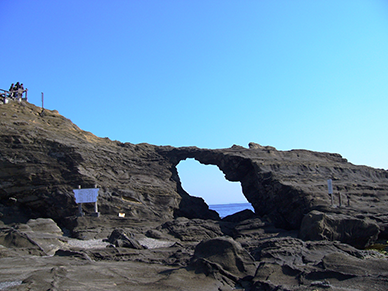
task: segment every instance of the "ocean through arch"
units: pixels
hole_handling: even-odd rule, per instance
[[[181,160],[177,166],[177,170],[181,181],[182,188],[192,196],[203,198],[210,209],[217,211],[221,218],[234,213],[247,209],[254,211],[252,206],[243,194],[240,182],[232,182],[227,180],[221,170],[216,165],[205,165],[192,158],[189,158],[185,160]]]

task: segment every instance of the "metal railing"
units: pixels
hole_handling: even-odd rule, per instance
[[[11,100],[19,101],[19,102],[23,100],[24,101],[28,101],[27,97],[27,93],[28,89],[18,88],[19,89],[9,90],[9,91],[2,89],[0,89],[0,102],[1,102],[5,104],[9,102]]]

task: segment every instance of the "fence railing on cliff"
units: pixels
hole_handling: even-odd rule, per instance
[[[0,89],[0,102],[4,104],[8,103],[11,100],[13,100],[21,102],[22,100],[24,101],[28,101],[27,97],[27,93],[28,89],[25,89],[19,88],[17,89],[8,91],[3,89]]]

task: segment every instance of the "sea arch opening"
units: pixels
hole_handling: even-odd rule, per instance
[[[241,183],[228,181],[221,170],[215,165],[205,165],[192,158],[188,158],[180,161],[177,167],[178,174],[180,179],[182,188],[189,194],[192,196],[203,198],[210,209],[214,210],[219,214],[221,218],[246,209],[254,210],[251,204],[247,200],[242,191]]]

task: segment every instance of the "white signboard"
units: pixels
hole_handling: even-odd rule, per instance
[[[328,192],[329,194],[333,194],[332,179],[328,179],[330,180],[327,180],[328,186]]]
[[[73,191],[75,195],[76,203],[90,203],[97,202],[97,200],[99,188],[86,188],[84,189],[74,189]]]

